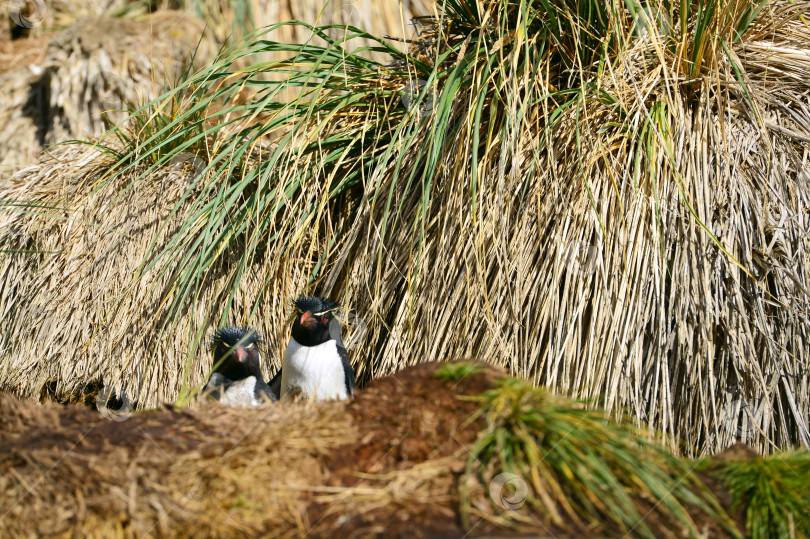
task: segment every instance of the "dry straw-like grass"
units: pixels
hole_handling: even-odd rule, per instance
[[[0,43],[0,52],[5,65],[0,76],[0,92],[9,97],[0,102],[0,157],[0,173],[7,177],[12,172],[37,161],[40,153],[49,145],[72,139],[88,139],[101,136],[110,126],[124,118],[127,105],[151,99],[163,92],[165,80],[175,80],[195,51],[199,62],[209,61],[215,51],[210,40],[204,39],[198,47],[204,28],[203,21],[185,13],[174,11],[160,11],[152,15],[137,18],[91,17],[57,29],[38,29],[31,37]]]
[[[371,0],[330,2],[325,5],[320,1],[283,2],[278,0],[154,2],[151,15],[144,2],[56,0],[30,3],[35,10],[22,20],[13,9],[1,5],[0,14],[6,22],[11,15],[28,28],[29,37],[12,41],[5,25],[0,40],[0,93],[5,97],[0,103],[0,174],[7,176],[36,161],[47,146],[70,139],[87,139],[101,136],[111,125],[122,120],[127,106],[148,101],[163,91],[165,80],[173,81],[194,52],[198,66],[211,59],[216,48],[258,28],[281,21],[297,19],[314,24],[350,24],[363,27],[379,34],[407,35],[411,30],[401,24],[415,14],[427,13],[427,2],[382,3]],[[309,33],[292,26],[284,26],[271,36],[278,41],[296,43],[310,39]],[[333,28],[329,33],[338,37],[342,30]],[[278,59],[270,53],[267,59]]]
[[[373,88],[376,97],[312,116],[242,162],[233,177],[206,174],[196,183],[170,168],[134,180],[138,167],[95,186],[99,174],[78,165],[94,158],[79,152],[71,162],[48,161],[11,179],[0,196],[67,208],[58,215],[0,214],[2,248],[22,251],[3,260],[0,330],[4,333],[0,386],[33,397],[50,381],[64,398],[94,379],[137,396],[142,407],[175,398],[184,385],[201,383],[211,359],[197,347],[211,327],[223,322],[255,323],[267,334],[270,372],[286,341],[290,298],[307,290],[334,297],[367,322],[368,330],[352,357],[361,380],[420,362],[474,355],[508,367],[512,373],[630,414],[664,433],[687,454],[715,451],[743,438],[761,451],[808,441],[808,266],[808,174],[810,34],[795,5],[768,3],[739,40],[706,39],[697,62],[688,39],[673,45],[654,32],[639,36],[628,30],[594,66],[545,62],[532,35],[499,32],[497,25],[459,31],[451,22],[427,27],[412,51],[430,69],[436,46],[457,48],[439,71],[494,61],[490,67],[462,70],[464,85],[439,87],[434,112],[396,132],[389,124],[407,116],[396,93],[409,76],[393,67],[351,78],[359,63],[334,69],[353,84],[351,96]],[[207,148],[209,159],[226,159],[235,146]],[[351,171],[358,182],[336,193],[336,185]],[[563,36],[554,50],[576,47],[576,37]],[[387,150],[395,157],[363,162],[357,154],[381,156]],[[318,105],[336,96],[326,92],[311,98]],[[245,187],[237,178],[257,174]]]
[[[324,482],[323,457],[335,448],[357,436],[341,405],[272,406],[254,410],[230,409],[209,405],[199,409],[167,410],[135,415],[123,421],[110,421],[89,409],[45,407],[0,395],[3,455],[0,459],[2,495],[0,499],[0,530],[5,536],[60,535],[140,537],[162,535],[218,537],[242,534],[281,537],[304,536],[312,524],[306,512],[314,490]]]
[[[35,85],[40,76],[29,69],[29,65],[41,63],[46,57],[46,40],[42,38],[32,38],[23,42],[0,39],[0,90],[4,98],[0,101],[0,176],[7,177],[17,170],[37,160],[42,149],[42,142],[38,136],[38,126],[43,126],[42,105],[46,99],[43,88]]]
[[[201,334],[163,349],[157,348],[161,336],[146,329],[160,307],[161,295],[151,284],[156,272],[145,273],[142,287],[132,280],[142,272],[141,261],[148,260],[152,241],[164,241],[177,229],[178,217],[170,219],[174,205],[195,179],[195,169],[182,160],[162,171],[148,182],[141,182],[128,189],[126,179],[99,185],[95,183],[110,163],[100,162],[96,151],[73,146],[54,151],[54,158],[11,178],[1,196],[4,200],[21,199],[31,204],[6,215],[3,228],[8,234],[10,254],[1,259],[6,274],[22,276],[4,286],[2,296],[10,316],[3,319],[28,328],[26,347],[3,350],[5,387],[28,397],[37,397],[50,382],[58,382],[53,389],[59,394],[79,393],[88,380],[99,379],[116,391],[132,396],[149,394],[153,396],[140,404],[153,406],[176,398],[186,377],[197,384],[210,367],[210,358],[200,350],[201,360],[193,362],[191,372],[186,371],[184,357],[196,353]],[[198,307],[187,313],[202,323],[210,316],[209,295],[199,297]],[[34,368],[21,358],[29,355],[43,358],[45,362]],[[143,325],[140,331],[130,330],[136,320]],[[65,209],[56,214],[53,200]],[[166,219],[175,223],[162,229]],[[164,385],[166,380],[175,380],[177,384]]]

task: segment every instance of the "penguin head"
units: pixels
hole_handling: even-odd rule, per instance
[[[262,340],[257,331],[249,327],[226,326],[215,333],[212,340],[212,349],[214,357],[214,371],[219,373],[231,380],[240,380],[250,376],[261,375],[260,358],[258,347]]]
[[[294,302],[296,309],[296,315],[292,329],[292,337],[300,344],[304,346],[316,346],[335,338],[335,325],[339,336],[339,325],[334,317],[334,312],[338,309],[338,304],[326,298],[316,297],[301,297]]]

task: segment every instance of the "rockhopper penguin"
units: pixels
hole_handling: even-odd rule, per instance
[[[317,400],[332,400],[347,399],[353,396],[355,385],[354,374],[350,364],[347,352],[342,343],[340,323],[333,314],[339,305],[328,299],[317,297],[302,297],[295,301],[297,312],[292,328],[291,338],[283,357],[282,369],[270,383],[271,388],[278,393],[278,397],[295,396]]]
[[[214,372],[209,379],[204,389],[211,397],[229,406],[257,406],[269,400],[277,400],[262,377],[260,353],[257,347],[262,340],[253,328],[229,326],[217,330],[211,342],[214,358]]]

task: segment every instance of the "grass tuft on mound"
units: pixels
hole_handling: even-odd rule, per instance
[[[745,516],[745,531],[747,536],[753,539],[762,539],[770,537],[810,537],[810,454],[805,450],[793,452],[781,453],[768,456],[730,462],[723,465],[712,473],[722,479],[732,498],[732,512],[742,509]]]
[[[471,420],[484,416],[487,427],[480,435],[467,461],[466,474],[490,488],[491,508],[472,503],[470,482],[462,482],[462,516],[467,526],[472,515],[505,525],[534,525],[539,517],[548,526],[574,533],[618,533],[644,537],[681,537],[683,531],[696,538],[702,533],[691,515],[699,512],[715,522],[716,530],[739,536],[733,523],[712,493],[693,472],[695,466],[674,456],[662,447],[650,441],[633,428],[619,425],[607,418],[603,411],[586,409],[584,404],[553,395],[518,379],[500,379],[498,387],[475,397],[464,397],[480,403],[480,409]]]
[[[469,376],[482,372],[483,366],[479,363],[468,361],[458,361],[460,362],[447,363],[443,364],[436,372],[436,377],[446,382],[457,381]]]

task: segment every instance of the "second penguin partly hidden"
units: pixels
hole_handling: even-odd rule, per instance
[[[297,312],[292,328],[291,339],[284,353],[282,367],[270,383],[271,391],[281,398],[301,398],[317,400],[339,400],[352,398],[355,388],[355,380],[347,352],[342,342],[340,322],[333,316],[339,305],[328,299],[319,297],[301,297],[294,302]]]

